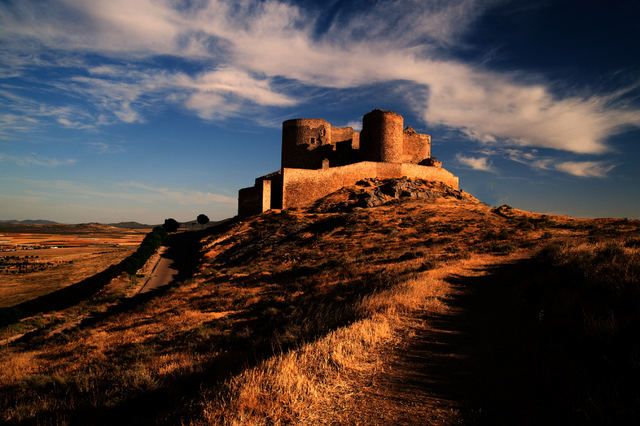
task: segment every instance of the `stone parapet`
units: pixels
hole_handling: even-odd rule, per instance
[[[353,185],[363,177],[384,179],[404,177],[442,182],[455,189],[459,188],[458,178],[444,168],[440,168],[410,164],[373,162],[366,161],[339,167],[334,167],[327,169],[314,170],[287,168],[282,168],[282,191],[283,195],[282,208],[303,207],[311,205],[314,201],[327,195],[345,186]]]

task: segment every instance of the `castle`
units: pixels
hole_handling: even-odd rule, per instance
[[[375,109],[364,116],[360,133],[349,127],[334,127],[324,119],[293,119],[283,122],[281,170],[255,179],[254,186],[239,190],[238,215],[244,217],[274,209],[296,208],[308,206],[320,198],[345,186],[352,185],[364,178],[377,178],[381,179],[407,177],[442,182],[456,189],[459,185],[458,178],[442,167],[441,163],[431,157],[431,135],[417,133],[412,127],[404,128],[404,118],[397,113]]]

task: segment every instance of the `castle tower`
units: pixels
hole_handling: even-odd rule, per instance
[[[283,122],[282,145],[282,155],[281,159],[283,168],[294,168],[313,169],[322,168],[322,162],[325,158],[328,151],[332,151],[332,127],[330,123],[322,119],[292,119]]]
[[[363,126],[360,138],[360,148],[362,152],[362,160],[369,161],[395,163],[402,163],[403,159],[403,136],[404,122],[402,116],[394,112],[378,110],[374,110],[363,116]]]

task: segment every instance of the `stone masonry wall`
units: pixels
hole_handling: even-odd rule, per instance
[[[350,127],[346,127],[342,128],[332,127],[331,131],[332,133],[332,144],[336,144],[340,142],[351,141],[353,137],[354,130]]]
[[[294,119],[283,122],[282,144],[282,167],[309,168],[320,168],[323,159],[333,151],[332,140],[332,127],[330,123],[325,120],[319,119]]]
[[[287,208],[308,206],[318,199],[345,186],[352,185],[359,180],[365,178],[378,178],[383,179],[404,177],[415,178],[442,182],[456,189],[459,187],[458,178],[445,169],[411,164],[364,162],[321,170],[312,170],[283,168],[283,196],[282,207]]]
[[[417,133],[413,128],[409,127],[403,131],[403,153],[402,162],[407,163],[419,164],[422,161],[431,157],[431,135]]]

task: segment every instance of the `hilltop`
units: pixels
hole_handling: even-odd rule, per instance
[[[637,353],[638,313],[634,310],[639,266],[640,222],[622,219],[579,219],[526,212],[506,206],[493,208],[469,194],[440,183],[403,179],[364,179],[321,198],[308,208],[276,210],[199,230],[173,234],[168,248],[180,272],[177,282],[133,298],[114,283],[80,304],[22,320],[35,328],[0,349],[0,411],[5,422],[104,423],[277,424],[281,423],[474,424],[561,422],[592,423],[637,418],[637,393],[622,391],[638,377],[638,363],[630,354]],[[6,339],[18,325],[10,324],[0,331]]]

